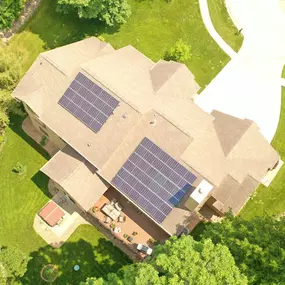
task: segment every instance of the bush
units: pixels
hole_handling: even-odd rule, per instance
[[[180,62],[184,62],[190,59],[191,57],[191,52],[190,54],[191,48],[181,39],[180,39],[176,42],[175,46],[170,49],[170,51],[166,52],[165,56],[165,60],[171,60]]]
[[[19,162],[17,162],[17,163],[13,168],[13,172],[18,173],[16,174],[23,175],[26,171],[26,167],[24,166]]]
[[[46,144],[48,140],[49,139],[45,136],[42,136],[40,143],[40,145],[44,147]]]

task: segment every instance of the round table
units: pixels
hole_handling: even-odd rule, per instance
[[[80,268],[80,266],[79,265],[75,265],[74,267],[74,271],[78,271]]]

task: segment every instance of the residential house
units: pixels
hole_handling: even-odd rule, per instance
[[[59,150],[41,169],[47,176],[86,212],[111,188],[120,196],[124,197],[142,213],[154,227],[158,227],[169,235],[178,235],[187,229],[191,230],[196,224],[197,217],[221,217],[231,209],[234,214],[238,213],[256,188],[264,179],[268,173],[278,165],[279,156],[261,134],[258,127],[253,121],[237,118],[214,110],[210,115],[198,107],[192,99],[199,89],[194,77],[184,64],[161,60],[155,63],[130,45],[116,50],[112,46],[93,37],[43,53],[37,59],[13,92],[13,96],[23,102],[33,124],[38,131],[47,136]]]

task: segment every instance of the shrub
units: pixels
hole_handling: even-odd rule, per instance
[[[190,59],[191,57],[191,52],[190,54],[191,48],[191,47],[185,43],[182,39],[180,39],[176,42],[175,46],[170,49],[170,51],[166,52],[165,57],[163,57],[167,60],[171,60],[180,62],[184,62]]]
[[[45,136],[42,136],[40,143],[40,145],[44,147],[46,144],[48,140],[49,139]]]
[[[19,162],[17,162],[17,163],[13,168],[13,172],[17,173],[19,175],[23,175],[26,171],[26,167],[24,166]]]

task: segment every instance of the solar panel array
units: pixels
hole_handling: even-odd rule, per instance
[[[119,103],[119,101],[112,96],[107,92],[100,87],[89,79],[83,74],[79,72],[76,77],[73,81],[60,99],[58,103],[92,130],[96,133],[100,130],[103,125],[107,120]]]
[[[174,206],[178,204],[193,183],[197,177],[180,164],[150,140],[145,137],[125,163],[111,182],[113,185],[151,216],[157,223],[162,223]]]

